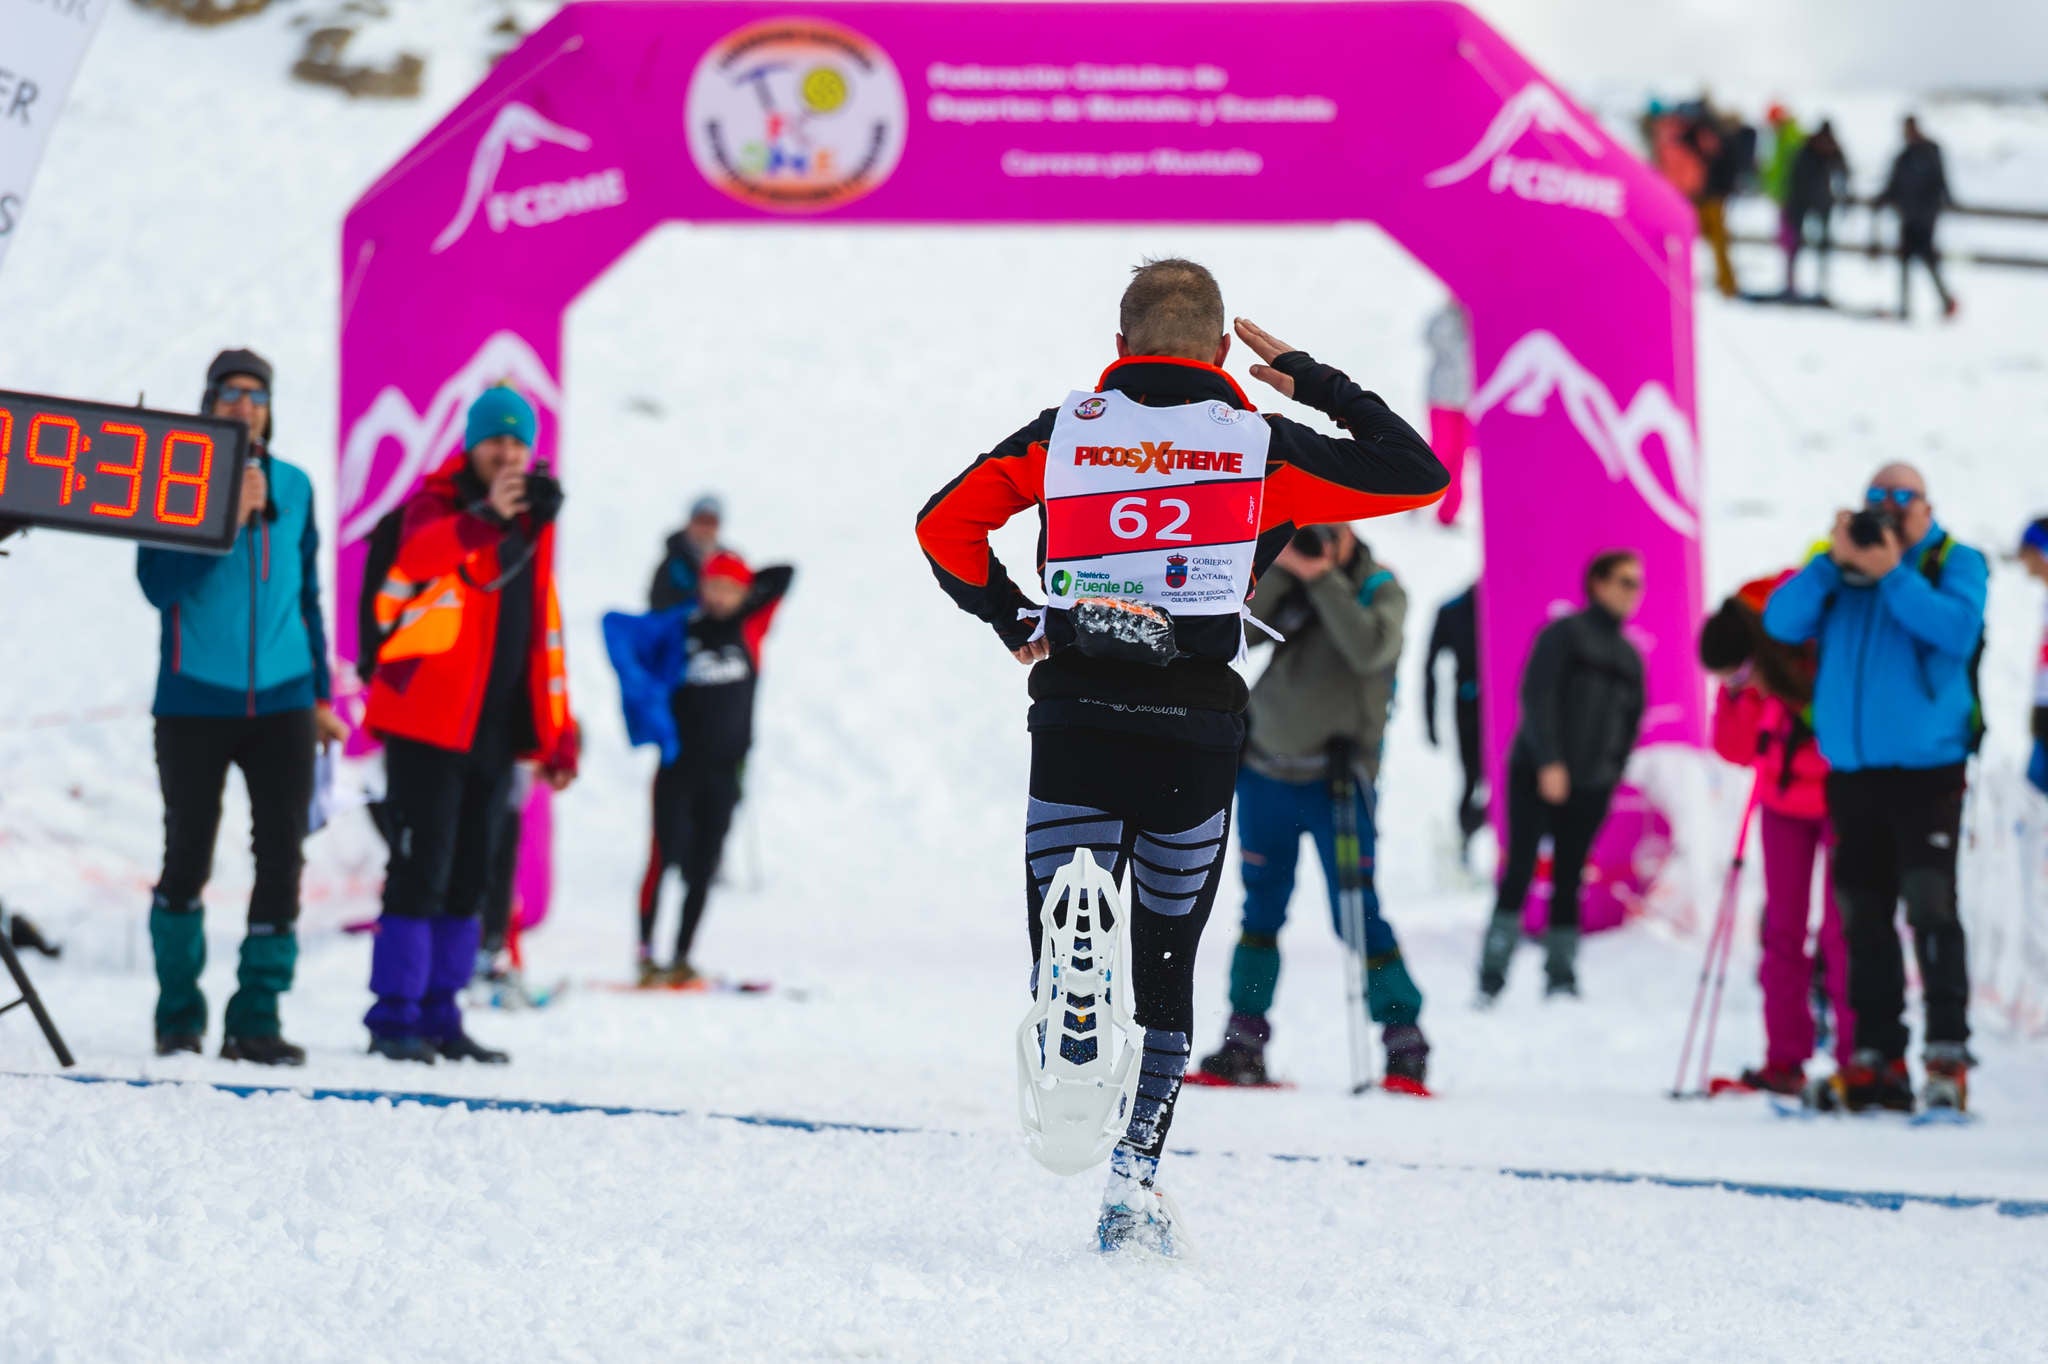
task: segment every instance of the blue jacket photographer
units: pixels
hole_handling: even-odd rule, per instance
[[[1837,844],[1834,874],[1846,921],[1858,1053],[1835,1086],[1846,1106],[1912,1108],[1914,1099],[1904,1060],[1909,1037],[1904,1014],[1905,968],[1893,914],[1903,897],[1925,985],[1927,1094],[1930,1105],[1962,1107],[1965,1094],[1968,985],[1963,932],[1956,906],[1956,865],[1967,762],[1983,730],[1974,679],[1983,636],[1988,567],[1984,554],[1958,542],[1936,522],[1921,473],[1897,463],[1877,471],[1860,511],[1838,513],[1829,546],[1773,594],[1763,615],[1766,632],[1785,643],[1817,642],[1820,655],[1812,724],[1832,769],[1827,793]]]

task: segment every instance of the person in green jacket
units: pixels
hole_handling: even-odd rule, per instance
[[[1286,919],[1303,834],[1315,840],[1329,888],[1333,923],[1343,936],[1336,849],[1332,762],[1342,755],[1353,776],[1365,910],[1364,939],[1370,1018],[1383,1028],[1388,1089],[1423,1094],[1429,1046],[1418,1024],[1423,999],[1404,963],[1398,941],[1382,915],[1374,882],[1376,782],[1407,612],[1406,590],[1345,525],[1306,528],[1259,581],[1251,606],[1254,617],[1282,637],[1250,695],[1248,736],[1238,776],[1236,822],[1246,894],[1241,933],[1230,972],[1231,1015],[1222,1047],[1199,1065],[1211,1083],[1251,1085],[1266,1083],[1264,1049],[1272,1034],[1268,1017],[1281,968],[1277,937]]]

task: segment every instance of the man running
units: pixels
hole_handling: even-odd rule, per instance
[[[1284,417],[1259,415],[1221,366],[1231,348],[1219,286],[1203,266],[1172,258],[1140,265],[1122,298],[1116,360],[1092,393],[1075,393],[1008,437],[940,490],[921,511],[916,533],[940,584],[959,606],[988,623],[1030,675],[1032,760],[1025,846],[1029,940],[1036,955],[1047,886],[1078,848],[1089,847],[1115,878],[1133,864],[1132,970],[1136,1022],[1146,1030],[1142,1077],[1126,1135],[1116,1149],[1097,1229],[1103,1250],[1134,1243],[1175,1255],[1179,1236],[1154,1180],[1189,1054],[1196,949],[1218,889],[1249,693],[1232,664],[1244,650],[1242,612],[1253,581],[1303,525],[1361,519],[1433,504],[1449,480],[1427,443],[1374,394],[1240,317],[1234,332],[1257,356],[1253,377],[1333,419],[1349,437],[1329,437]],[[1034,504],[1039,509],[1042,610],[1018,588],[989,547],[988,534]]]

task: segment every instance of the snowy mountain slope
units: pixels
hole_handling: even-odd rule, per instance
[[[1663,1100],[1697,969],[1698,940],[1647,927],[1588,943],[1582,1007],[1542,1007],[1527,960],[1496,1015],[1465,1009],[1484,898],[1442,871],[1453,772],[1420,738],[1421,661],[1410,648],[1384,773],[1381,889],[1429,1000],[1437,1103],[1345,1098],[1339,957],[1305,869],[1276,1017],[1275,1063],[1302,1085],[1291,1095],[1190,1094],[1173,1141],[1206,1153],[1168,1167],[1206,1258],[1184,1270],[1099,1264],[1081,1252],[1095,1184],[1044,1176],[1015,1142],[1008,1037],[1025,1002],[1015,843],[1025,768],[1023,673],[934,588],[909,533],[915,508],[965,461],[1106,363],[1122,274],[1139,255],[1187,251],[1217,268],[1232,308],[1342,365],[1419,420],[1423,324],[1437,286],[1375,230],[887,233],[671,229],[645,242],[572,315],[563,552],[573,685],[590,737],[585,779],[559,805],[557,917],[530,943],[537,977],[619,978],[628,963],[652,758],[625,749],[595,617],[638,601],[663,536],[699,488],[726,494],[732,539],[756,561],[795,560],[800,578],[768,646],[759,742],[732,868],[700,939],[704,964],[808,988],[808,999],[652,999],[579,991],[543,1015],[479,1017],[478,1034],[515,1051],[513,1068],[401,1074],[360,1054],[367,947],[333,929],[372,910],[381,859],[358,815],[310,844],[305,962],[286,1022],[314,1054],[301,1080],[916,1125],[956,1136],[792,1135],[690,1120],[478,1116],[1,1080],[0,1320],[26,1323],[27,1357],[765,1357],[1016,1358],[1086,1334],[1096,1302],[1122,1301],[1115,1357],[1489,1358],[2020,1357],[2042,1288],[2036,1224],[1926,1209],[1888,1215],[1694,1192],[1531,1185],[1485,1173],[1505,1166],[1632,1170],[1782,1183],[2048,1198],[2048,1056],[1984,1025],[1973,1130],[1775,1122],[1755,1104],[1679,1105]],[[335,228],[345,203],[461,92],[451,63],[419,107],[352,106],[271,76],[282,18],[199,36],[118,7],[92,56],[38,187],[38,218],[0,276],[0,333],[0,386],[185,403],[218,345],[249,341],[278,359],[280,444],[331,491]],[[1716,592],[1793,558],[1879,462],[1920,459],[1948,524],[1997,550],[2048,500],[2048,469],[2029,446],[2048,414],[2040,280],[1959,270],[1963,320],[1905,328],[1701,304],[1710,585]],[[213,1060],[150,1058],[148,952],[138,930],[160,838],[147,716],[156,634],[120,547],[38,533],[1,565],[13,641],[0,680],[0,893],[72,939],[70,958],[31,965],[87,1068],[183,1078],[268,1079]],[[2009,568],[1994,576],[1990,763],[2015,764],[2040,594]],[[1431,610],[1477,570],[1476,537],[1414,517],[1362,528],[1411,588],[1418,646]],[[211,896],[214,1001],[227,997],[248,862],[236,787]],[[1198,1047],[1220,1032],[1236,895],[1227,888],[1203,951]],[[1725,1066],[1753,1060],[1761,1041],[1745,926],[1719,1045]],[[0,1018],[0,1071],[49,1068],[21,1014]],[[1268,1151],[1346,1154],[1425,1168],[1294,1166],[1251,1158]],[[1849,301],[1887,299],[1890,270],[1841,261]],[[1708,869],[1727,855],[1721,831],[1685,831]],[[1028,574],[1030,533],[1013,526],[1000,549]],[[162,214],[140,232],[116,178]],[[246,78],[224,131],[219,84]],[[254,1285],[222,1311],[221,1280]]]

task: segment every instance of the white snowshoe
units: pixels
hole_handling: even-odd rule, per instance
[[[1122,1175],[1112,1175],[1106,1190],[1097,1223],[1098,1248],[1105,1255],[1128,1249],[1145,1249],[1168,1259],[1184,1258],[1191,1249],[1186,1233],[1184,1220],[1176,1204],[1161,1190]]]
[[[1016,1030],[1020,1115],[1031,1153],[1047,1168],[1064,1175],[1080,1173],[1105,1161],[1126,1130],[1140,1077],[1144,1038],[1134,1019],[1127,965],[1130,953],[1126,898],[1113,879],[1086,849],[1080,849],[1055,876],[1044,900],[1035,1002]]]

